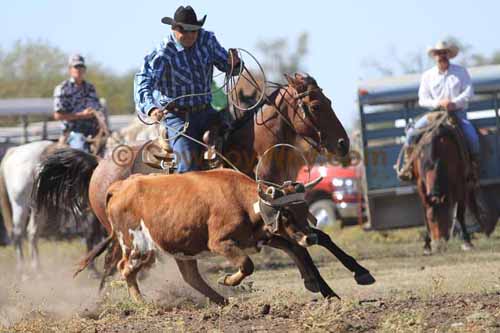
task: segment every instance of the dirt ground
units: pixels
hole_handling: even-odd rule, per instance
[[[230,298],[230,304],[224,308],[213,305],[183,282],[173,261],[167,258],[153,268],[140,283],[147,300],[147,304],[137,305],[129,301],[124,283],[116,276],[101,295],[97,295],[97,282],[85,272],[75,279],[71,278],[73,267],[85,249],[80,242],[43,242],[41,249],[43,270],[39,275],[16,273],[13,249],[0,248],[0,332],[304,332],[500,332],[500,230],[488,239],[479,234],[474,239],[475,249],[466,253],[461,250],[459,240],[450,241],[447,252],[427,257],[422,256],[421,229],[412,229],[383,233],[362,231],[356,227],[331,232],[333,239],[371,271],[377,280],[373,286],[357,286],[350,273],[328,253],[318,248],[312,248],[313,256],[325,279],[343,300],[323,299],[320,294],[312,294],[304,288],[298,272],[289,259],[276,252],[255,255],[256,272],[238,288],[217,287],[216,278],[234,270],[221,259],[210,259],[200,263],[205,278],[222,293]]]

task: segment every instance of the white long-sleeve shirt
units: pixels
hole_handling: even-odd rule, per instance
[[[447,71],[440,74],[438,67],[436,66],[424,72],[422,76],[419,91],[419,106],[434,109],[439,108],[439,102],[444,99],[448,99],[455,103],[457,110],[462,110],[466,108],[470,99],[472,98],[474,93],[470,76],[467,70],[463,67],[450,63]]]

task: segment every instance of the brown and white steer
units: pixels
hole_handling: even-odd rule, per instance
[[[138,302],[142,298],[138,286],[136,276],[141,268],[150,266],[155,261],[155,253],[159,251],[172,255],[175,259],[185,281],[212,301],[219,304],[227,303],[226,299],[211,288],[201,277],[197,268],[197,260],[208,254],[222,255],[238,268],[237,272],[219,279],[219,283],[228,286],[236,286],[247,276],[253,273],[254,266],[248,254],[256,252],[271,239],[273,235],[277,235],[288,241],[305,247],[316,243],[317,237],[307,220],[309,212],[303,194],[305,188],[315,186],[316,181],[305,186],[301,184],[289,184],[281,188],[269,187],[264,192],[259,185],[246,175],[230,170],[220,170],[193,172],[180,175],[138,175],[115,183],[108,189],[106,211],[113,230],[110,240],[118,241],[122,250],[122,258],[118,264],[118,268],[127,283],[130,296]]]

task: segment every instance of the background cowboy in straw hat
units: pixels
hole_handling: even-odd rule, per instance
[[[474,127],[467,119],[466,109],[469,101],[473,96],[473,89],[469,73],[465,68],[455,64],[450,63],[450,59],[454,58],[459,52],[458,47],[445,41],[440,41],[435,46],[428,49],[428,55],[436,61],[436,66],[424,72],[422,76],[419,91],[419,106],[435,110],[439,109],[453,112],[457,117],[468,144],[472,159],[474,172],[478,175],[480,147],[478,135]],[[408,130],[405,148],[405,157],[409,156],[411,152],[411,145],[414,141],[419,129],[428,125],[430,121],[429,115],[425,115],[418,120],[413,127]],[[400,180],[411,180],[411,170],[409,172],[400,176]]]
[[[200,141],[204,132],[215,124],[220,122],[219,115],[210,105],[212,97],[211,90],[213,71],[213,65],[223,72],[239,73],[241,63],[235,50],[228,51],[221,46],[213,33],[202,29],[206,19],[206,15],[199,21],[192,6],[180,6],[176,11],[173,18],[165,16],[160,22],[171,26],[172,31],[168,37],[164,39],[156,49],[146,56],[141,70],[135,76],[134,96],[137,110],[144,116],[148,116],[166,125],[169,137],[173,138],[170,143],[177,158],[177,171],[180,173],[200,169],[199,158],[202,148],[196,143],[183,136],[177,134],[184,129],[185,123],[189,124],[185,133]],[[164,108],[168,112],[164,119]]]

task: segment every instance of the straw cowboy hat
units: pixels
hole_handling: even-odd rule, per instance
[[[162,18],[161,22],[168,25],[172,25],[173,27],[180,26],[187,31],[196,31],[200,29],[203,25],[206,19],[206,15],[200,20],[198,20],[196,14],[194,10],[191,6],[180,6],[176,11],[173,18],[169,17]]]
[[[434,47],[429,47],[427,52],[430,57],[434,56],[436,52],[445,50],[448,51],[450,59],[455,57],[458,53],[459,52],[459,48],[455,45],[451,43],[444,41],[438,41]]]

